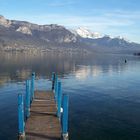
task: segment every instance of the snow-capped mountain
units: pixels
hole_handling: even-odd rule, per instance
[[[74,30],[72,30],[70,31],[76,35],[78,35],[83,38],[85,38],[89,39],[87,38],[92,39],[98,39],[106,37],[108,37],[110,40],[115,39],[123,40],[127,42],[131,43],[129,40],[121,36],[117,36],[103,35],[98,32],[93,32],[88,29],[89,28],[84,27],[80,27]]]
[[[79,27],[78,29],[74,30],[76,32],[74,33],[80,36],[80,37],[94,39],[101,38],[104,36],[102,35],[101,34],[97,32],[93,32],[84,27]]]
[[[121,37],[113,37],[106,35],[101,35],[101,34],[97,32],[93,32],[84,27],[78,27],[80,28],[74,30],[68,29],[63,26],[55,24],[47,25],[41,25],[35,24],[25,21],[10,20],[0,15],[0,51],[2,50],[6,51],[11,49],[12,50],[28,50],[29,48],[48,49],[52,50],[57,48],[58,49],[63,49],[74,50],[84,51],[82,50],[91,51],[96,51],[116,52],[116,50],[126,51],[130,50],[130,52],[136,52],[134,53],[140,52],[140,44],[130,42],[125,39]]]

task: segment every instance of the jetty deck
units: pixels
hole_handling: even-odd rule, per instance
[[[58,117],[57,116],[57,111],[56,104],[54,98],[54,93],[51,91],[36,91],[35,93],[35,97],[32,103],[30,113],[31,113],[29,118],[26,123],[25,131],[26,135],[26,140],[60,140],[61,138],[61,125]]]
[[[41,91],[35,90],[35,73],[33,73],[31,79],[26,81],[26,96],[23,96],[23,94],[19,94],[18,97],[18,125],[19,131],[18,140],[68,140],[68,96],[64,94],[62,96],[61,83],[57,78],[57,75],[53,73],[52,78],[52,86],[51,90],[47,91]],[[25,104],[24,106],[24,102],[25,100]]]

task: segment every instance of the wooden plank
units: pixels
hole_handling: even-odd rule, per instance
[[[54,93],[51,91],[46,91],[48,92],[42,91],[36,91],[35,94],[35,98],[33,102],[32,101],[31,109],[30,113],[31,112],[30,116],[27,121],[26,123],[25,130],[26,136],[26,140],[60,140],[61,138],[61,125],[59,119],[56,115],[57,110],[56,105],[54,98]]]

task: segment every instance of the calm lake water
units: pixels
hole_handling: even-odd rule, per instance
[[[49,89],[51,86],[51,80],[50,82],[52,72],[57,72],[62,82],[63,89],[63,93],[67,93],[70,97],[69,110],[69,135],[71,140],[140,140],[140,57],[117,55],[112,55],[94,54],[89,56],[85,55],[79,55],[45,54],[47,55],[40,54],[36,55],[22,54],[13,54],[8,53],[4,54],[0,54],[0,140],[17,140],[17,97],[18,93],[25,93],[25,81],[30,75],[32,71],[36,71],[36,88],[41,89]],[[125,59],[127,59],[127,63],[124,63]]]

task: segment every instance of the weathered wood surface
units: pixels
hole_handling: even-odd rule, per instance
[[[31,105],[30,116],[27,121],[26,123],[25,130],[26,136],[26,140],[60,140],[61,138],[61,125],[59,119],[56,115],[57,111],[56,104],[54,98],[54,93],[51,91],[45,91],[47,92],[41,91],[36,91],[35,94],[35,98],[32,103]]]

